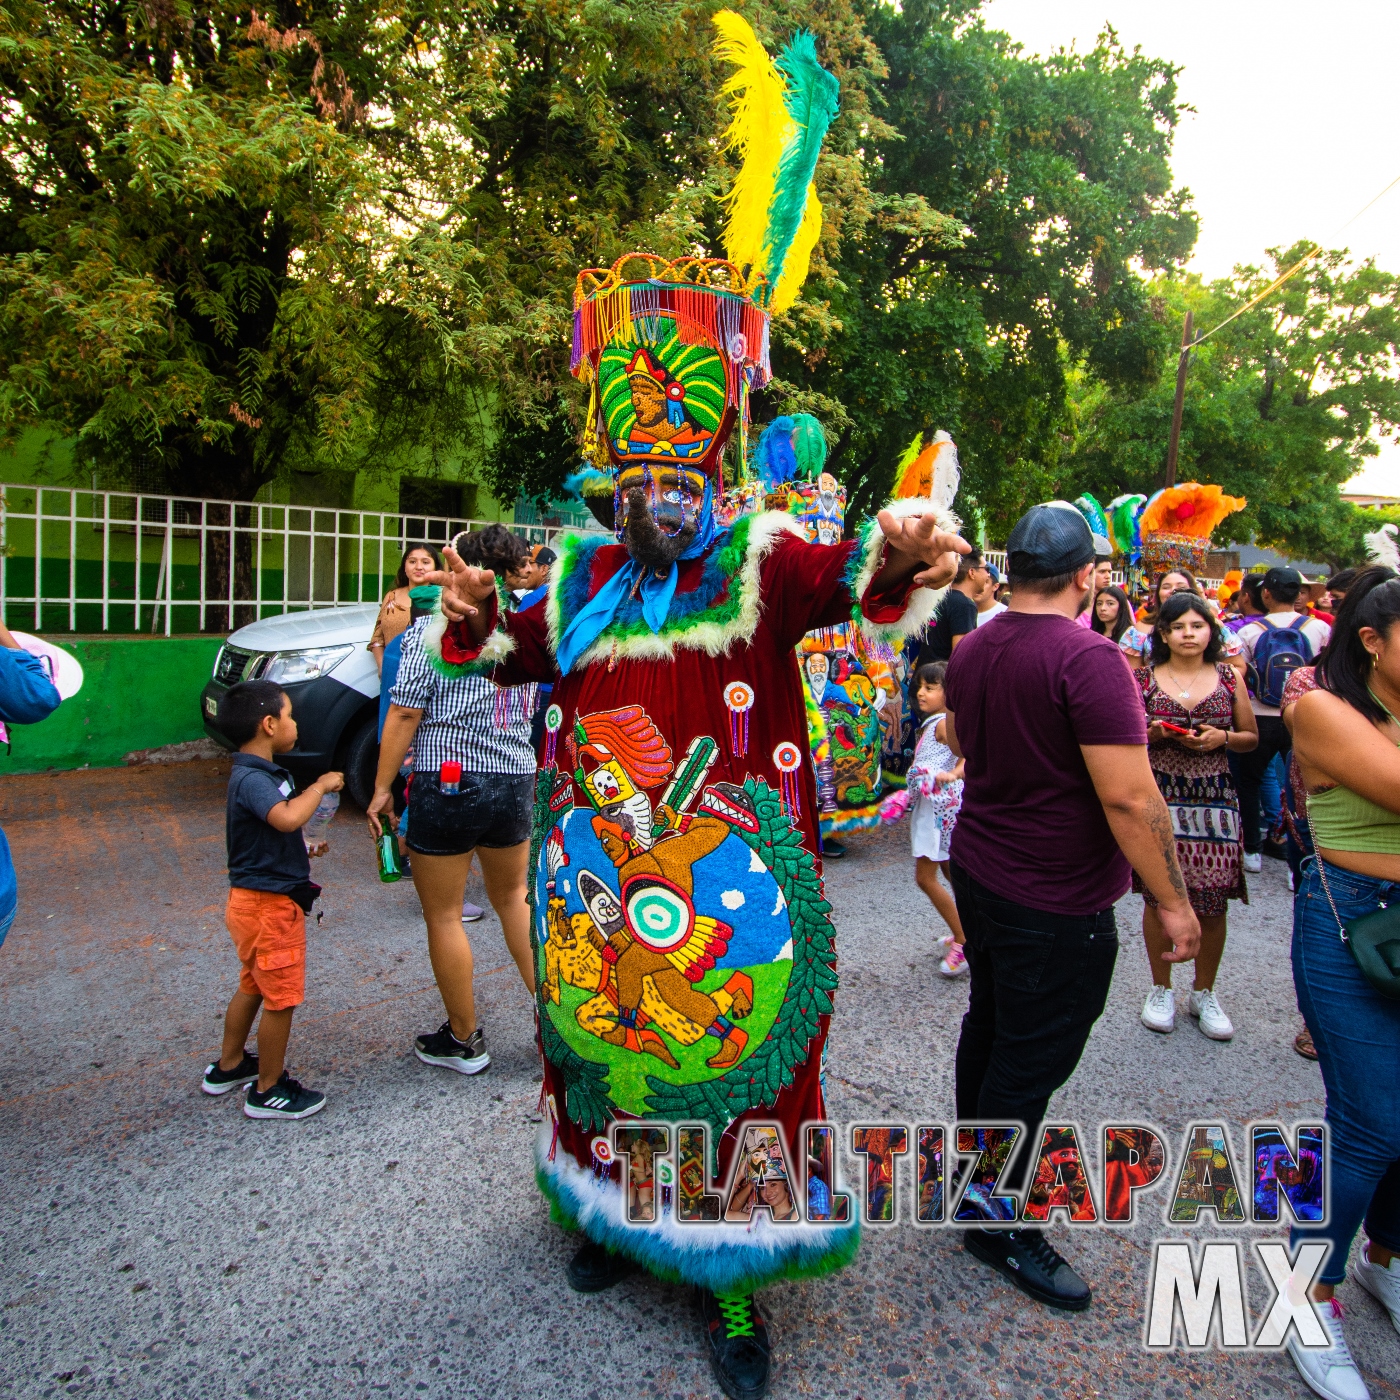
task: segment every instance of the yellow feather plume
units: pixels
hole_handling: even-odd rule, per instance
[[[731,98],[733,117],[724,137],[727,146],[740,154],[742,166],[727,197],[728,215],[724,242],[729,260],[755,273],[760,272],[769,210],[785,140],[794,126],[785,105],[786,82],[747,21],[733,11],[721,10],[712,17],[720,36],[713,49],[717,58],[735,64],[736,71],[726,80],[722,91]],[[802,238],[811,212],[811,195],[798,239]]]
[[[822,225],[822,208],[814,182],[808,186],[802,221],[787,256],[782,273],[775,288],[771,308],[774,315],[783,312],[794,302],[805,281],[809,271],[811,255],[818,241]]]

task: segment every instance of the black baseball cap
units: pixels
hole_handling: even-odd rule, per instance
[[[1094,536],[1082,514],[1070,503],[1057,501],[1035,506],[1018,520],[1007,541],[1008,566],[1011,576],[1027,579],[1051,578],[1071,572],[1094,560],[1096,552]]]
[[[1291,588],[1299,588],[1307,581],[1298,570],[1285,566],[1276,566],[1269,569],[1264,575],[1259,586],[1277,596],[1283,590]]]

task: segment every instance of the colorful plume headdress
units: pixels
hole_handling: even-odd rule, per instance
[[[723,90],[732,98],[733,117],[724,139],[741,157],[742,165],[729,195],[725,243],[729,258],[751,275],[763,278],[774,288],[770,309],[779,313],[791,305],[805,279],[821,227],[821,208],[812,180],[822,143],[838,109],[839,83],[819,63],[812,33],[800,30],[774,62],[745,19],[731,11],[718,11],[713,20],[720,37],[715,46],[716,55],[737,65]]]
[[[572,372],[592,385],[583,451],[595,467],[684,465],[717,478],[726,439],[739,424],[741,463],[746,456],[748,397],[770,380],[769,316],[791,304],[805,278],[820,229],[821,211],[812,180],[821,144],[837,110],[839,84],[817,61],[815,41],[806,31],[794,36],[775,63],[744,20],[728,10],[715,15],[717,56],[737,65],[724,87],[734,110],[725,140],[742,155],[742,166],[727,200],[726,259],[686,257],[672,261],[646,253],[627,254],[607,269],[585,269],[575,287]]]
[[[1136,563],[1140,557],[1141,543],[1140,518],[1148,498],[1140,493],[1126,493],[1112,499],[1106,510],[1111,542],[1116,553],[1126,557],[1129,562]]]
[[[1245,508],[1247,500],[1224,495],[1220,486],[1191,482],[1165,489],[1156,495],[1145,508],[1141,521],[1141,533],[1169,532],[1207,539],[1227,516]]]
[[[1184,566],[1198,572],[1204,567],[1211,534],[1227,516],[1245,508],[1247,500],[1225,495],[1219,486],[1191,482],[1161,490],[1148,501],[1139,519],[1143,563],[1153,575]]]
[[[938,430],[925,447],[922,434],[917,434],[896,463],[896,498],[928,498],[943,510],[950,510],[960,482],[960,466],[956,444],[946,431]]]

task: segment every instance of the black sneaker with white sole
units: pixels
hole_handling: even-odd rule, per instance
[[[318,1091],[308,1089],[284,1071],[276,1083],[263,1093],[254,1085],[250,1086],[244,1105],[244,1112],[248,1117],[258,1119],[303,1119],[318,1112],[325,1106],[325,1095]]]
[[[485,1044],[482,1030],[479,1026],[472,1031],[465,1043],[458,1040],[452,1033],[449,1022],[444,1022],[436,1032],[415,1038],[415,1055],[425,1064],[451,1069],[462,1074],[473,1075],[484,1071],[491,1063]]]
[[[1022,1227],[1014,1230],[967,1230],[964,1239],[965,1248],[977,1258],[1005,1275],[1030,1297],[1046,1306],[1060,1310],[1081,1311],[1090,1306],[1092,1291],[1070,1265],[1049,1243],[1038,1228]]]
[[[218,1060],[207,1066],[203,1076],[202,1089],[206,1094],[218,1096],[256,1080],[259,1072],[258,1056],[245,1052],[240,1062],[232,1071],[221,1070]]]

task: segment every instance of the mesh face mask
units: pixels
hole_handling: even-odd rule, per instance
[[[704,478],[698,494],[696,488],[701,479],[700,474],[674,469],[655,470],[648,464],[638,469],[632,467],[619,474],[615,491],[615,515],[618,539],[622,538],[625,525],[625,506],[628,493],[637,486],[641,488],[658,527],[665,536],[673,538],[691,524],[703,533],[704,519],[711,507],[711,490],[708,478]]]

